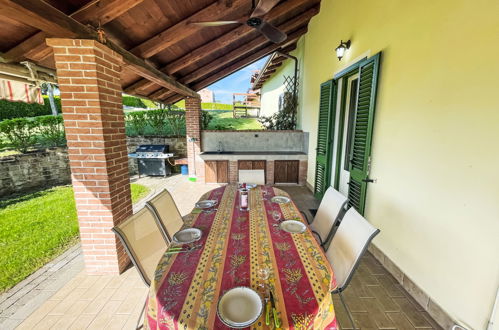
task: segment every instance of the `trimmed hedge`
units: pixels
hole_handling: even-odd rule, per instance
[[[0,120],[24,117],[33,117],[45,115],[51,115],[52,113],[49,101],[48,96],[43,96],[44,105],[36,103],[14,102],[9,101],[5,100],[0,100]],[[59,114],[61,111],[61,105],[59,97],[54,97],[55,104]]]
[[[36,103],[13,102],[5,100],[0,100],[0,121],[8,119],[28,117],[34,117],[48,115],[52,114],[48,96],[44,95],[43,97],[44,103],[43,105]],[[124,95],[123,98],[123,104],[127,106],[139,108],[154,108],[155,106],[154,102],[132,96]],[[61,113],[61,102],[59,96],[53,96],[58,113]]]

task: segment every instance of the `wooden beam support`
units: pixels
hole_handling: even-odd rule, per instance
[[[248,55],[269,42],[264,36],[260,35],[260,36],[233,50],[217,58],[212,62],[202,66],[197,70],[181,78],[180,81],[185,84],[188,84],[201,78],[209,74],[222,67],[228,63]],[[319,9],[318,6],[310,9],[306,12],[299,15],[278,26],[279,29],[288,34],[292,31],[304,25],[306,25],[311,18],[318,13]]]
[[[236,71],[254,62],[280,48],[284,48],[285,45],[270,44],[262,49],[238,61],[231,64],[219,71],[213,74],[211,74],[205,79],[192,85],[193,90],[199,90],[211,84]],[[303,27],[289,35],[286,44],[287,45],[295,43],[301,36],[307,32],[307,27]]]
[[[82,24],[41,0],[0,0],[0,13],[9,13],[9,16],[17,20],[20,20],[47,33],[54,33],[59,37],[64,37],[99,40],[97,32],[90,28]],[[165,87],[182,95],[193,97],[200,97],[197,93],[147,63],[142,59],[136,56],[128,51],[108,40],[105,45],[122,56],[127,68],[136,74],[153,82],[161,86]]]
[[[199,90],[220,80],[238,70],[256,61],[274,51],[279,50],[282,52],[286,53],[295,49],[296,47],[296,42],[301,36],[307,32],[307,26],[291,34],[287,41],[286,45],[282,46],[282,50],[280,45],[272,44],[239,61],[229,65],[215,74],[210,76],[206,79],[197,83],[191,87],[195,90]],[[175,94],[170,97],[165,98],[162,102],[169,104],[177,102],[184,97],[177,94]]]
[[[97,1],[93,1],[79,9],[69,16],[83,24],[92,24],[95,26],[99,24],[103,25],[115,19],[144,0],[101,0]],[[14,47],[5,53],[5,55],[9,62],[18,62],[27,58],[35,61],[39,61],[45,58],[52,53],[52,49],[45,44],[45,39],[49,36],[44,31],[40,31]]]
[[[80,22],[86,24],[90,24],[96,27],[100,24],[104,25],[112,21],[125,13],[132,8],[143,2],[145,0],[102,0],[98,1],[94,1],[89,4],[84,6],[69,16]]]
[[[149,99],[154,100],[160,101],[164,98],[169,94],[171,93],[171,91],[167,89],[162,88],[157,91],[147,96]]]
[[[239,13],[246,8],[250,10],[249,2],[244,0],[233,0],[231,7],[227,8],[225,1],[217,1],[195,13],[189,17],[184,19],[178,23],[131,49],[131,52],[143,58],[148,58],[153,56],[165,49],[198,32],[202,27],[192,24],[188,24],[191,22],[211,20],[218,20],[231,17],[235,14]]]
[[[160,69],[168,74],[173,74],[201,60],[206,56],[209,56],[225,48],[240,39],[253,35],[257,36],[258,32],[254,29],[246,25],[242,25],[213,40],[175,60],[164,67]],[[287,1],[283,1],[273,9],[265,16],[265,20],[272,22],[281,16],[285,16],[294,11],[299,11],[299,9],[305,9],[320,2],[319,0],[309,1],[305,2],[302,0],[289,0]],[[127,92],[133,92],[134,89],[138,90],[151,88],[154,84],[146,80],[140,80],[124,89]]]

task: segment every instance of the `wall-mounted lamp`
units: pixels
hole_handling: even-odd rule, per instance
[[[344,55],[346,50],[350,48],[351,42],[350,40],[344,42],[341,40],[340,44],[335,50],[338,58],[341,62],[341,60]]]

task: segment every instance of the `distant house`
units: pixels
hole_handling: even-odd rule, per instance
[[[214,93],[213,91],[206,88],[201,90],[197,93],[201,96],[201,102],[207,102],[211,103],[214,102],[215,96],[214,98]]]

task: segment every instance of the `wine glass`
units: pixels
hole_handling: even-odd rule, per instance
[[[272,216],[275,221],[279,221],[281,218],[281,216],[279,212],[277,211],[273,211],[272,214]]]
[[[262,267],[257,270],[257,275],[259,280],[259,284],[258,286],[260,292],[265,293],[266,289],[266,283],[269,278],[270,274],[270,269],[265,267]]]

